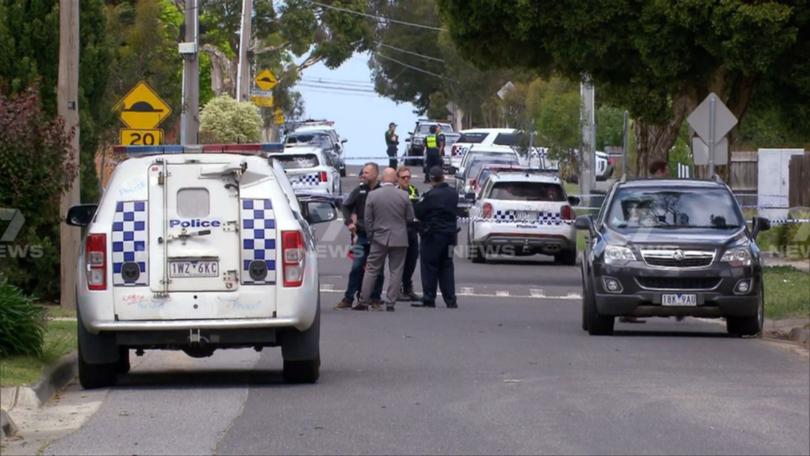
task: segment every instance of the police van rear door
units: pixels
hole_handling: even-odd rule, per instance
[[[239,181],[240,165],[239,161],[217,163],[189,160],[184,162],[164,163],[152,166],[150,170],[150,183],[149,192],[150,231],[157,240],[150,243],[150,286],[154,292],[202,292],[209,291],[232,292],[239,288],[240,257],[239,210]]]

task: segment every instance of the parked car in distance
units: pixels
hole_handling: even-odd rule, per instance
[[[710,318],[725,318],[728,334],[751,337],[761,333],[764,319],[764,293],[759,249],[756,242],[757,233],[769,229],[770,223],[766,218],[755,218],[750,230],[746,225],[742,212],[731,190],[723,183],[709,180],[647,179],[617,183],[611,188],[597,217],[583,216],[576,220],[576,228],[588,231],[591,241],[587,242],[581,265],[583,289],[582,314],[582,329],[593,335],[613,334],[615,317],[625,316],[644,317],[688,316]]]
[[[579,202],[576,197],[567,197],[562,183],[557,175],[534,170],[505,170],[492,173],[481,191],[481,195],[470,209],[467,237],[468,257],[473,263],[484,263],[490,253],[520,256],[540,253],[554,256],[556,262],[567,265],[574,265],[576,260],[576,233],[574,225],[575,214],[572,206]]]
[[[342,185],[339,172],[329,160],[320,148],[300,146],[288,149],[281,153],[268,154],[268,158],[278,161],[284,169],[288,179],[296,193],[323,193],[334,196],[340,196],[342,191]]]
[[[346,173],[346,169],[343,145],[347,140],[338,138],[336,131],[331,127],[325,126],[307,126],[301,127],[286,136],[285,145],[290,147],[305,146],[315,146],[320,147],[324,154],[328,156],[330,162],[338,171],[341,177],[345,177]]]
[[[406,151],[407,156],[422,158],[411,158],[405,160],[405,164],[411,166],[421,165],[423,163],[425,147],[424,140],[426,136],[430,134],[430,125],[438,125],[445,137],[445,150],[448,150],[459,138],[460,134],[454,130],[453,126],[445,121],[441,121],[426,119],[418,119],[412,132],[409,132],[410,137],[406,139],[407,146]]]

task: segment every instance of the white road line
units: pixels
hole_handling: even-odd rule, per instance
[[[581,299],[581,295],[574,293],[562,296],[551,296],[535,294],[527,295],[513,295],[508,291],[502,290],[495,293],[476,293],[469,287],[462,287],[460,292],[456,294],[459,296],[464,296],[486,298],[506,298],[544,300],[577,300]],[[346,290],[336,289],[330,284],[323,284],[320,289],[320,292],[327,293],[345,293]]]
[[[545,297],[545,295],[543,289],[542,289],[533,288],[529,290],[530,296],[534,297],[538,297],[540,298]]]

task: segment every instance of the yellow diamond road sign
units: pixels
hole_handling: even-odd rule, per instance
[[[282,124],[285,122],[285,118],[282,111],[280,109],[276,109],[275,111],[274,109],[274,123],[278,125]]]
[[[144,81],[141,81],[131,90],[115,105],[114,110],[120,111],[120,117],[123,123],[131,129],[140,130],[149,130],[155,128],[170,115],[172,111],[170,106]]]
[[[257,75],[255,80],[256,84],[260,89],[264,91],[268,91],[272,89],[278,82],[274,74],[269,70],[265,69]]]

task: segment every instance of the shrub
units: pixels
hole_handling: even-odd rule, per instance
[[[18,288],[10,284],[4,278],[0,280],[0,356],[19,355],[30,355],[39,356],[42,352],[45,330],[44,310],[40,307],[35,305],[32,298],[26,295]]]
[[[248,102],[238,102],[226,94],[211,99],[202,110],[200,117],[200,143],[247,143],[258,142],[261,138],[262,119],[256,106]]]

